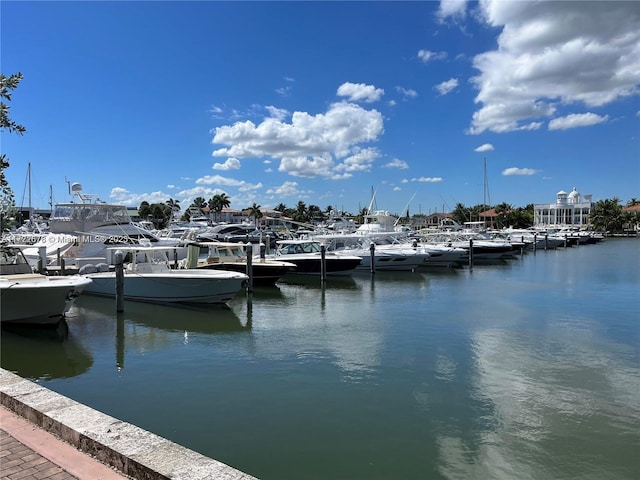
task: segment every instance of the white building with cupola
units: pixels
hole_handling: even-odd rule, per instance
[[[589,219],[592,205],[592,195],[581,195],[575,188],[568,194],[564,191],[558,192],[556,202],[549,204],[534,204],[534,226],[551,226],[564,227],[568,226],[579,227],[587,227],[590,223]]]

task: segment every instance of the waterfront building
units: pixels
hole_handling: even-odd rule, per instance
[[[556,202],[551,204],[534,204],[534,226],[568,226],[585,227],[591,223],[589,219],[592,205],[592,195],[581,195],[574,187],[571,193],[568,194],[564,191],[558,192]]]

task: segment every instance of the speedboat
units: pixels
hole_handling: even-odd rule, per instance
[[[233,298],[246,284],[249,278],[246,274],[228,271],[201,269],[187,269],[171,268],[178,262],[171,259],[173,249],[169,247],[138,245],[111,247],[107,249],[112,259],[119,250],[123,254],[125,266],[123,268],[123,299],[157,303],[180,303],[213,304],[225,303]],[[106,263],[98,264],[86,264],[80,269],[80,273],[84,274],[93,281],[86,289],[86,293],[103,296],[116,297],[116,270]]]
[[[323,234],[312,237],[324,245],[328,251],[339,256],[348,255],[361,257],[362,261],[356,268],[360,270],[370,270],[372,258],[374,270],[389,271],[414,271],[429,259],[430,254],[405,243],[394,243],[390,233],[378,235],[374,234],[369,235],[357,234]]]
[[[91,280],[85,277],[77,275],[69,276],[50,276],[34,273],[26,258],[18,246],[0,245],[0,319],[2,323],[48,325],[57,325],[72,306],[75,299],[91,284]]]
[[[296,265],[295,274],[312,275],[321,275],[323,266],[322,263],[322,247],[319,241],[307,239],[293,239],[291,240],[278,240],[275,254],[267,255],[266,258],[274,260],[281,260],[292,263]],[[334,252],[325,252],[324,257],[326,275],[350,275],[362,262],[362,257],[354,255],[339,255]]]
[[[187,247],[187,257],[181,265],[187,268],[210,269],[232,271],[246,273],[248,263],[246,246],[240,243],[232,242],[194,242]],[[274,285],[283,275],[296,269],[296,264],[279,260],[268,259],[252,255],[251,263],[253,285]]]

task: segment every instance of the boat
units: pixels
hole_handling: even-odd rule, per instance
[[[85,277],[77,275],[69,276],[48,276],[34,272],[19,246],[2,244],[0,248],[0,319],[3,325],[14,324],[57,325],[73,305],[75,299],[91,284],[91,280]]]
[[[100,200],[97,195],[84,193],[82,185],[77,182],[70,185],[71,202],[55,203],[49,222],[49,233],[41,237],[23,252],[30,264],[34,267],[40,262],[44,269],[54,266],[59,268],[63,259],[68,269],[75,265],[79,268],[77,259],[103,257],[106,262],[106,249],[115,245],[129,245],[147,241],[161,246],[181,246],[181,238],[161,238],[146,228],[132,221],[126,206],[108,203]],[[178,250],[179,257],[184,259],[187,250],[183,248]]]
[[[184,268],[211,269],[233,271],[247,274],[247,250],[245,244],[233,242],[193,242],[187,248],[187,258],[180,264]],[[296,264],[284,261],[264,258],[259,255],[252,255],[251,260],[252,271],[251,276],[254,285],[274,285],[283,275],[296,269]]]
[[[123,298],[127,300],[160,303],[220,304],[228,302],[246,285],[249,277],[242,273],[218,270],[171,268],[179,262],[173,254],[174,249],[162,246],[134,245],[128,246],[109,247],[108,251],[111,265],[107,263],[86,264],[79,271],[93,281],[86,289],[86,293],[103,296],[116,297],[116,270],[110,266],[115,264],[115,255],[119,250],[124,256],[125,265],[123,276]]]
[[[373,257],[373,269],[385,271],[414,271],[428,261],[430,254],[421,249],[415,248],[410,244],[395,242],[391,236],[387,234],[378,235],[372,234],[368,235],[356,234],[320,234],[312,237],[325,246],[326,250],[339,256],[344,255],[359,256],[363,260],[356,268],[360,270],[371,270]]]
[[[277,248],[275,253],[264,257],[271,260],[283,260],[295,264],[297,268],[292,273],[304,275],[322,275],[322,247],[320,241],[308,239],[277,240]],[[325,252],[324,259],[326,275],[350,275],[362,262],[362,257],[353,255],[339,255],[334,252]]]

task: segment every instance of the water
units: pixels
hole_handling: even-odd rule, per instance
[[[458,270],[360,274],[348,279],[330,279],[323,289],[318,278],[286,282],[275,288],[256,289],[251,302],[243,292],[226,307],[195,309],[126,303],[124,315],[115,316],[115,300],[84,296],[59,332],[2,331],[2,367],[41,382],[44,386],[106,413],[132,423],[265,480],[312,479],[630,479],[640,478],[640,242],[636,239],[609,239],[599,244],[529,254],[509,262]]]

